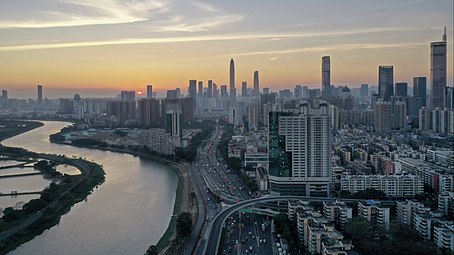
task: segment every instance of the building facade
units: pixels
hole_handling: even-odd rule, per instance
[[[284,195],[320,196],[324,197],[329,196],[330,192],[331,156],[331,129],[329,107],[328,103],[319,103],[318,108],[312,109],[308,103],[302,105],[299,113],[291,112],[279,112],[273,111],[269,113],[269,168],[270,188],[272,192]]]

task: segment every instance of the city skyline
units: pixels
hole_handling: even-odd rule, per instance
[[[277,3],[252,1],[245,3],[208,3],[199,2],[177,3],[170,1],[139,1],[134,3],[110,0],[99,3],[48,0],[38,5],[32,2],[22,1],[7,4],[0,3],[0,34],[4,39],[0,46],[0,57],[4,60],[0,65],[0,87],[9,91],[11,97],[35,98],[35,85],[42,84],[49,98],[62,97],[77,93],[83,96],[113,96],[121,90],[136,90],[145,93],[147,84],[153,84],[153,90],[159,92],[179,87],[185,90],[190,79],[211,80],[219,86],[229,84],[228,60],[234,58],[235,64],[237,93],[242,80],[253,85],[253,72],[259,70],[261,87],[268,87],[275,90],[300,84],[315,88],[322,88],[320,58],[325,55],[331,58],[331,84],[358,87],[362,84],[377,85],[377,67],[383,65],[394,65],[394,82],[408,82],[410,88],[413,77],[430,77],[430,42],[441,41],[444,25],[447,29],[448,86],[453,86],[453,46],[452,1],[404,1],[397,3],[383,3],[346,1],[341,4],[330,0],[319,3],[314,1]],[[248,14],[258,6],[264,10],[256,14]]]

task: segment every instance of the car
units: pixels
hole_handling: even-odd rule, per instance
[[[266,239],[263,239],[263,243],[266,243]]]
[[[262,244],[262,239],[259,239],[259,243]]]
[[[249,250],[252,251],[253,249],[252,245],[251,247],[250,245]]]
[[[249,236],[253,235],[252,234],[252,232],[249,232]]]

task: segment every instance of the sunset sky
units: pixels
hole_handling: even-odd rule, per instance
[[[377,84],[378,65],[394,65],[395,81],[406,81],[412,87],[412,76],[429,76],[430,42],[441,40],[444,25],[448,33],[448,85],[453,85],[453,0],[410,0],[388,1],[364,0],[231,0],[195,1],[167,0],[1,0],[0,8],[0,89],[8,89],[10,97],[28,98],[36,97],[35,84],[43,84],[46,98],[68,97],[77,92],[83,97],[98,96],[113,96],[120,90],[145,90],[146,84],[153,84],[155,90],[162,91],[179,87],[186,92],[189,79],[206,80],[211,79],[219,85],[228,83],[229,59],[235,58],[238,91],[242,80],[252,85],[253,70],[259,70],[261,87],[270,87],[275,90],[282,88],[293,88],[297,83],[320,88],[321,78],[321,56],[331,55],[332,84],[357,87],[362,83]]]

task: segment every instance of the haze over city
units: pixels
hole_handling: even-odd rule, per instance
[[[429,42],[442,39],[443,27],[447,28],[448,85],[453,85],[453,2],[449,0],[436,1],[431,0],[387,2],[381,1],[204,1],[119,1],[115,0],[89,1],[51,0],[39,1],[0,1],[0,78],[0,87],[9,91],[11,97],[32,98],[36,96],[35,84],[44,84],[45,96],[51,98],[70,96],[77,92],[84,96],[113,96],[123,89],[143,91],[146,84],[153,84],[154,90],[159,92],[180,87],[186,90],[189,79],[206,80],[211,79],[218,84],[228,84],[228,60],[235,58],[237,87],[243,80],[252,83],[253,71],[259,69],[262,86],[276,90],[301,84],[311,87],[321,87],[320,60],[323,55],[331,55],[331,84],[358,87],[363,83],[374,85],[378,83],[378,65],[393,65],[395,69],[395,81],[411,82],[413,76],[429,76]]]

